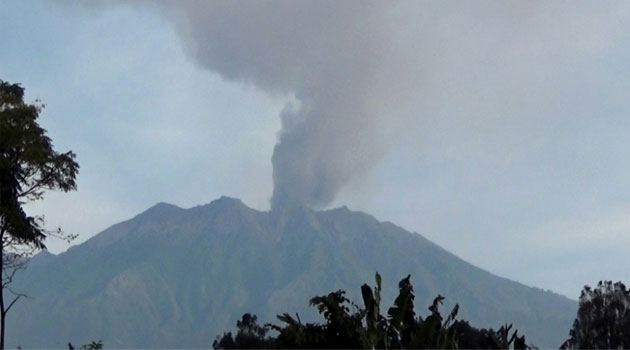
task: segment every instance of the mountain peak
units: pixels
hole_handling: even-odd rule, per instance
[[[208,204],[211,206],[214,206],[230,208],[239,207],[247,207],[240,199],[226,196],[222,196]]]
[[[255,211],[243,203],[240,199],[226,196],[222,196],[219,198],[214,200],[207,204],[198,206],[192,209],[196,212],[202,211],[207,214],[214,213],[210,215],[212,215],[231,213],[233,214],[246,212]]]
[[[136,216],[136,218],[147,218],[151,219],[154,218],[167,217],[174,213],[180,212],[186,210],[184,209],[172,204],[163,202],[159,202]]]

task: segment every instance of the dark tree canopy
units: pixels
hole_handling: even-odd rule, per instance
[[[288,349],[336,349],[340,348],[391,349],[451,349],[466,348],[489,349],[527,349],[525,338],[515,331],[511,332],[511,325],[502,326],[498,331],[474,328],[465,321],[455,320],[460,306],[455,307],[444,320],[438,309],[445,297],[437,296],[429,307],[430,314],[425,318],[417,317],[414,308],[414,293],[409,276],[399,282],[399,294],[385,316],[380,314],[381,277],[376,273],[376,285],[373,289],[366,285],[361,286],[364,308],[358,306],[345,297],[345,292],[340,290],[325,295],[312,298],[310,304],[318,309],[324,319],[324,323],[303,323],[298,316],[294,317],[286,313],[277,316],[284,326],[270,324],[258,325],[256,315],[246,314],[237,323],[238,330],[235,337],[230,333],[225,333],[213,342],[214,349],[246,349],[265,348]],[[270,332],[277,332],[276,336],[269,335]]]
[[[58,190],[66,192],[77,188],[75,180],[79,167],[75,160],[75,154],[71,152],[59,153],[54,150],[51,140],[44,129],[39,126],[37,120],[44,105],[36,101],[30,104],[24,102],[24,90],[19,84],[13,84],[0,80],[0,240],[2,244],[0,251],[0,259],[2,263],[0,291],[0,349],[4,349],[6,317],[12,307],[24,294],[12,290],[10,286],[17,271],[23,268],[31,254],[36,250],[45,248],[44,240],[49,232],[45,230],[43,217],[30,216],[23,210],[23,204],[43,198],[44,192],[48,190]],[[58,230],[58,236],[70,240],[73,236],[65,236]],[[11,299],[5,299],[5,291],[13,295]]]
[[[630,348],[630,291],[620,282],[614,283],[610,281],[600,281],[595,289],[585,285],[580,295],[578,313],[570,333],[570,338],[561,346],[565,349],[617,349]]]
[[[23,209],[23,204],[33,200],[41,199],[45,190],[59,190],[65,192],[76,189],[75,179],[79,168],[73,152],[58,153],[54,150],[51,140],[46,134],[46,130],[40,127],[37,120],[44,105],[37,102],[30,104],[24,102],[24,90],[20,85],[8,83],[0,80],[0,229],[19,242],[33,245],[39,248],[44,248],[43,241],[46,235],[42,219],[28,215]]]

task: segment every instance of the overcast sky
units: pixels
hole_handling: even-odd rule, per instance
[[[280,200],[299,200],[321,209],[345,205],[420,233],[468,261],[501,276],[577,298],[582,286],[604,279],[630,281],[627,265],[630,235],[630,4],[619,2],[415,2],[405,3],[295,2],[287,4],[249,2],[233,6],[211,2],[185,2],[84,7],[53,1],[13,1],[0,4],[0,79],[23,84],[29,100],[40,99],[47,105],[40,120],[59,151],[74,150],[81,166],[77,193],[54,193],[28,210],[46,215],[49,226],[80,234],[76,245],[113,224],[129,218],[162,200],[186,208],[210,202],[222,195],[237,197],[253,208],[268,211],[276,180]],[[51,252],[67,250],[65,243],[48,241]]]

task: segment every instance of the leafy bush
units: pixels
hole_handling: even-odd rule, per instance
[[[373,349],[377,348],[390,349],[429,348],[436,349],[480,348],[489,349],[528,349],[524,336],[518,336],[517,330],[511,331],[512,325],[504,325],[497,331],[490,329],[476,329],[465,321],[455,320],[460,306],[455,306],[444,320],[438,309],[443,303],[444,297],[438,295],[428,309],[431,313],[425,318],[417,317],[414,308],[415,295],[409,276],[399,281],[399,294],[385,316],[381,315],[380,309],[381,293],[381,276],[377,273],[375,279],[377,284],[372,288],[365,284],[361,288],[364,307],[359,307],[347,298],[344,291],[340,290],[312,298],[309,304],[317,309],[324,319],[324,323],[302,323],[297,313],[295,318],[286,313],[276,316],[284,325],[266,324],[262,326],[258,325],[256,316],[246,313],[237,324],[238,331],[234,337],[231,332],[225,333],[213,342],[214,349],[292,348],[358,348]],[[277,332],[276,337],[268,335],[272,331]],[[350,312],[351,307],[356,311]]]
[[[600,282],[594,290],[589,286],[585,286],[581,293],[578,313],[570,333],[570,338],[562,345],[562,349],[621,349],[630,347],[630,291],[620,282],[614,283],[610,281]]]

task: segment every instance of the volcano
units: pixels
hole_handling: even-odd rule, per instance
[[[319,211],[301,207],[265,212],[251,209],[237,199],[223,197],[206,205],[185,209],[161,202],[131,219],[112,226],[85,242],[57,255],[42,253],[34,257],[15,285],[15,289],[26,292],[32,298],[19,301],[8,315],[8,345],[29,348],[64,348],[68,342],[79,344],[101,339],[107,348],[209,348],[217,335],[233,328],[237,319],[245,312],[256,313],[260,322],[276,322],[275,315],[282,312],[298,312],[302,320],[319,320],[307,302],[311,297],[342,289],[360,305],[360,284],[373,284],[375,271],[383,276],[383,305],[390,305],[397,292],[397,281],[409,274],[415,290],[417,310],[423,310],[438,293],[446,297],[445,311],[456,302],[460,304],[460,317],[477,327],[497,327],[510,322],[532,343],[544,347],[558,347],[566,337],[577,310],[577,303],[565,297],[494,275],[466,262],[418,234],[410,232],[389,222],[381,222],[367,214],[343,208]]]

